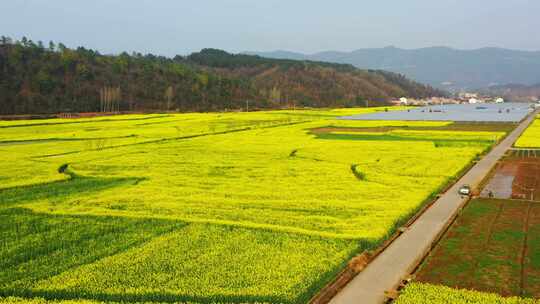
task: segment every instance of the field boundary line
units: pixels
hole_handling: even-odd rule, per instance
[[[266,231],[286,233],[290,234],[314,237],[339,240],[348,240],[369,243],[374,241],[371,239],[350,234],[344,234],[311,230],[289,226],[282,226],[270,224],[264,224],[249,222],[236,222],[224,220],[215,220],[192,218],[169,216],[150,216],[143,214],[127,214],[120,211],[113,214],[108,210],[109,213],[97,212],[91,212],[87,213],[83,212],[45,212],[41,210],[26,207],[22,207],[38,213],[54,215],[94,216],[109,216],[130,218],[153,219],[171,220],[181,222],[192,224],[204,224],[231,227],[241,229],[263,230]]]
[[[520,290],[520,296],[524,296],[525,287],[526,283],[526,272],[525,265],[526,255],[528,251],[528,241],[529,225],[532,207],[532,203],[528,201],[528,205],[526,219],[524,225],[524,236],[520,262],[521,266]]]

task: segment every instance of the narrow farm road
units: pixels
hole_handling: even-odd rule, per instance
[[[378,256],[342,290],[332,299],[331,304],[379,304],[385,302],[385,291],[395,289],[404,277],[410,274],[429,250],[432,244],[457,212],[465,203],[467,199],[460,196],[458,190],[462,184],[469,184],[474,189],[490,171],[498,161],[513,144],[534,119],[538,111],[534,111],[500,143],[495,147],[454,185],[445,193],[401,235],[387,248]]]

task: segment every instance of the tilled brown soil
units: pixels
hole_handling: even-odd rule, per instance
[[[540,187],[539,183],[540,175],[540,158],[525,158],[517,161],[518,165],[517,171],[512,188],[512,198],[518,199],[522,199],[540,201]]]
[[[505,161],[500,163],[499,163],[496,170],[482,191],[480,195],[483,197],[489,198],[508,199],[512,198],[512,190],[514,181],[517,174],[519,165],[517,162],[509,161]]]
[[[464,288],[488,292],[493,292],[506,296],[526,296],[540,298],[540,203],[523,201],[488,199],[478,199],[471,201],[441,241],[427,258],[416,274],[417,281],[444,285],[456,288]]]
[[[540,157],[513,157],[508,157],[501,161],[487,183],[479,196],[486,198],[510,199],[540,201]]]

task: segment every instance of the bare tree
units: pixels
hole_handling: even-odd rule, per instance
[[[119,112],[120,109],[121,91],[120,87],[112,87],[106,86],[101,88],[99,93],[100,95],[100,112]]]
[[[168,86],[166,90],[165,91],[165,97],[167,101],[167,111],[169,111],[170,110],[171,102],[174,96],[174,91],[172,86]]]

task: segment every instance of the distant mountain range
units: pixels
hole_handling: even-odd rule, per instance
[[[359,68],[368,69],[380,69],[400,73],[417,81],[452,91],[469,90],[507,84],[514,84],[531,85],[540,83],[540,51],[523,51],[495,48],[485,48],[473,50],[461,50],[445,47],[435,47],[407,50],[394,47],[363,49],[350,52],[327,51],[309,55],[285,51],[263,52],[246,52],[249,54],[272,58],[321,61],[351,64]]]

